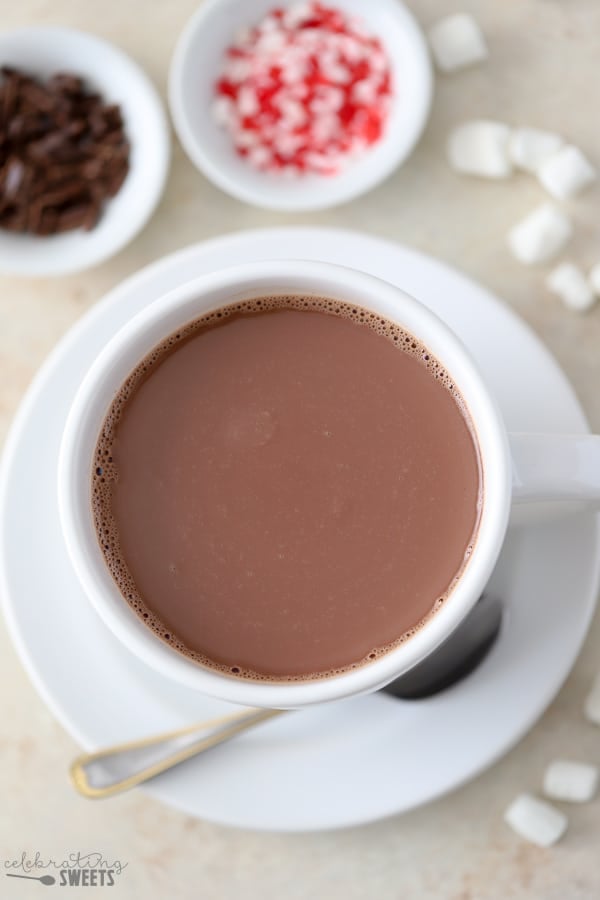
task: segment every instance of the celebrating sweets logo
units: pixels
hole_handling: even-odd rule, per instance
[[[114,886],[128,864],[117,860],[110,861],[104,858],[102,853],[94,851],[83,853],[79,851],[70,853],[63,860],[44,859],[38,851],[32,857],[24,850],[19,858],[4,860],[4,867],[6,877],[38,881],[45,886],[105,886],[109,887]]]

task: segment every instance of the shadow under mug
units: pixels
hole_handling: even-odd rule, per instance
[[[278,708],[295,708],[375,691],[412,669],[447,640],[474,607],[489,580],[503,544],[511,510],[535,503],[537,511],[571,507],[573,503],[600,506],[600,436],[573,435],[507,434],[497,405],[461,340],[423,304],[383,280],[342,266],[301,260],[256,262],[219,271],[192,280],[151,303],[116,333],[92,364],[75,397],[65,427],[59,457],[58,486],[60,515],[66,546],[80,584],[104,622],[130,651],[167,677],[219,699],[245,705]],[[400,325],[424,344],[449,373],[467,405],[477,436],[482,464],[483,498],[478,534],[468,564],[442,607],[413,636],[374,661],[333,677],[297,682],[255,682],[226,675],[193,662],[162,642],[137,616],[123,598],[106,565],[96,536],[91,501],[93,457],[100,429],[116,392],[139,362],[168,335],[211,310],[244,300],[273,295],[305,294],[328,297],[358,305]]]

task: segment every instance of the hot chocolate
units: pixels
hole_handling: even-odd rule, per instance
[[[393,323],[366,310],[325,298],[283,295],[242,302],[209,313],[167,338],[137,367],[120,390],[103,425],[95,456],[92,490],[95,524],[105,559],[125,599],[157,636],[194,661],[241,678],[279,681],[322,678],[366,663],[404,641],[442,605],[467,563],[477,530],[483,480],[476,438],[460,395],[440,364],[419,341]]]

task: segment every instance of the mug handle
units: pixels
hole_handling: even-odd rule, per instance
[[[567,502],[570,507],[569,501],[600,509],[600,435],[578,434],[544,434],[510,433],[509,440],[513,463],[513,504]]]

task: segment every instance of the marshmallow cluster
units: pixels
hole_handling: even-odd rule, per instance
[[[558,841],[566,831],[568,824],[567,816],[557,808],[529,793],[525,793],[518,796],[505,811],[504,820],[517,834],[540,847],[549,847]],[[597,794],[600,783],[600,768],[595,765],[571,760],[559,759],[550,763],[546,768],[543,779],[543,791],[546,797],[559,801],[578,804],[592,801]],[[589,721],[600,727],[600,673],[597,674],[584,706],[584,712]]]
[[[592,185],[597,178],[597,171],[578,147],[566,143],[560,134],[532,127],[512,128],[504,123],[486,119],[476,119],[459,124],[449,135],[446,148],[449,165],[459,173],[492,179],[507,179],[516,169],[537,176],[542,187],[556,200],[568,200]],[[511,229],[507,237],[508,247],[517,260],[526,265],[543,264],[553,259],[562,251],[572,236],[573,228],[570,217],[551,202],[538,207]],[[459,13],[446,16],[429,29],[429,41],[435,62],[442,72],[450,72],[473,65],[486,59],[488,51],[485,39],[476,21],[469,14]],[[548,289],[560,297],[569,309],[581,312],[590,310],[600,296],[600,261],[587,276],[574,264],[565,262],[554,269],[546,280]]]
[[[555,198],[560,200],[569,199],[591,185],[597,178],[596,170],[579,149],[572,145],[566,145],[562,137],[554,133],[532,128],[522,128],[512,129],[502,123],[485,120],[474,120],[462,124],[452,131],[448,140],[447,147],[449,164],[459,172],[494,178],[507,176],[512,173],[513,167],[536,175],[544,188]]]
[[[555,200],[568,200],[588,187],[597,179],[596,170],[579,148],[566,143],[560,134],[530,127],[511,128],[499,121],[479,119],[462,123],[449,134],[446,150],[450,166],[460,173],[492,179],[507,179],[515,169],[536,175],[540,183]],[[561,252],[571,238],[574,230],[569,216],[553,203],[547,202],[539,206],[510,230],[507,240],[512,254],[524,265],[544,264]],[[464,14],[450,15],[434,25],[428,36],[438,69],[448,72],[468,66],[485,59],[488,54],[484,38],[472,17]],[[539,847],[546,848],[558,842],[568,828],[568,817],[553,805],[529,793],[522,793],[510,804],[504,815],[505,822],[519,835]],[[583,803],[594,799],[600,782],[600,768],[591,764],[561,759],[551,763],[544,772],[543,791],[546,797],[562,802]],[[551,271],[546,282],[548,289],[560,297],[568,308],[581,312],[589,310],[600,297],[600,261],[593,267],[588,276],[574,263],[563,262]],[[590,722],[600,726],[600,672],[585,702],[585,715]]]
[[[462,123],[450,133],[447,143],[447,157],[452,168],[460,173],[495,179],[507,178],[516,169],[536,175],[541,184],[556,200],[570,199],[591,185],[597,178],[596,170],[577,147],[565,143],[559,134],[534,128],[524,127],[513,129],[501,122],[482,119]],[[573,228],[570,217],[551,202],[538,207],[510,230],[507,239],[509,248],[517,260],[526,265],[543,264],[555,258],[564,248],[572,236]],[[600,295],[600,263],[593,268],[588,278],[573,263],[563,263],[552,272],[547,280],[548,289],[559,296],[569,309],[581,312],[591,309]]]

